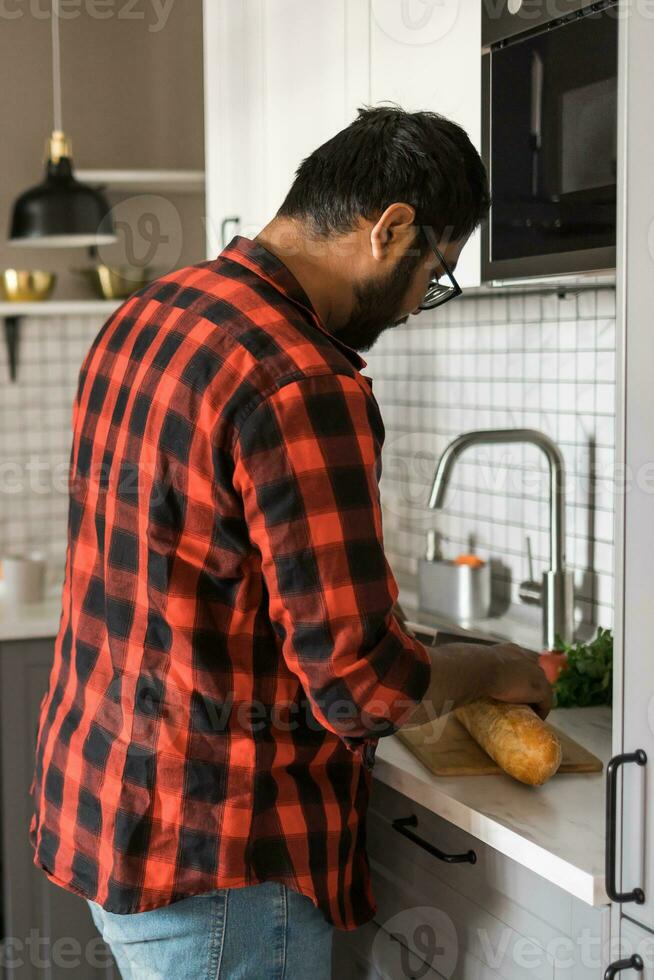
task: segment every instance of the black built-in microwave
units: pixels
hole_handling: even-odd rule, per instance
[[[617,1],[587,2],[568,0],[482,0],[482,152],[489,174],[492,198],[490,214],[482,230],[482,280],[487,281],[605,271],[615,267],[616,219],[618,6]]]

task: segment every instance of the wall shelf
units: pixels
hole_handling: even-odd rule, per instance
[[[71,299],[67,300],[55,300],[35,302],[0,302],[0,317],[47,316],[56,316],[68,314],[81,315],[108,314],[119,306],[124,301],[120,300],[102,300]]]
[[[0,302],[0,314],[8,357],[9,376],[11,381],[15,381],[17,376],[21,320],[27,316],[54,317],[64,315],[98,315],[105,318],[121,305],[122,301],[90,300],[61,300],[34,302]]]
[[[170,193],[191,194],[204,192],[205,184],[205,174],[203,170],[155,170],[139,169],[129,170],[77,169],[76,178],[84,183],[104,185],[109,192],[157,191]]]

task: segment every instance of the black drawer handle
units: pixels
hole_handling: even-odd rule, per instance
[[[642,959],[638,954],[634,954],[628,959],[617,961],[609,966],[606,970],[604,976],[604,980],[613,980],[619,972],[629,969],[635,970],[637,972],[642,972],[644,968],[644,964]]]
[[[606,841],[605,864],[606,892],[611,900],[618,903],[635,902],[642,905],[645,901],[645,894],[641,888],[635,888],[631,891],[622,893],[618,891],[616,883],[617,871],[616,865],[617,807],[618,791],[617,787],[619,770],[622,766],[629,763],[635,763],[640,766],[644,766],[647,762],[647,756],[644,750],[639,749],[634,752],[621,754],[614,756],[607,765],[606,818]]]
[[[393,829],[419,846],[438,859],[449,864],[462,863],[468,863],[475,864],[477,860],[477,856],[474,850],[470,850],[466,852],[458,854],[447,854],[419,836],[410,829],[418,826],[418,819],[414,814],[408,817],[395,819],[392,823]]]

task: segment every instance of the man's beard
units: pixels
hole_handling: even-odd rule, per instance
[[[353,349],[362,352],[369,350],[384,331],[406,322],[407,316],[400,318],[400,314],[412,277],[421,257],[411,254],[403,257],[385,280],[354,284],[355,305],[349,320],[338,330],[333,331],[335,336]]]

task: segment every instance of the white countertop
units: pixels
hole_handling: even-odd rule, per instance
[[[537,788],[527,787],[505,775],[453,777],[434,777],[396,737],[381,738],[377,748],[374,777],[444,819],[590,905],[597,906],[609,903],[604,888],[605,813],[604,774],[562,774],[554,777],[544,786]],[[606,763],[611,756],[611,710],[607,707],[560,709],[551,713],[551,722],[574,738]]]
[[[43,601],[32,603],[23,603],[13,604],[6,601],[3,594],[3,583],[0,581],[0,642],[25,639],[55,637],[58,631],[61,608],[61,582],[55,584],[49,588]]]

